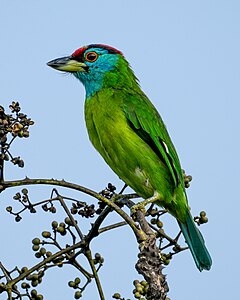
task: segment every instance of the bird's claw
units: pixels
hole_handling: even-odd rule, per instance
[[[131,215],[134,219],[135,214],[136,216],[137,211],[140,211],[144,213],[144,215],[146,214],[146,210],[144,205],[142,203],[138,203],[134,205],[131,207]]]

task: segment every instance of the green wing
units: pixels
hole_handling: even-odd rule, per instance
[[[169,136],[166,128],[159,114],[155,108],[149,100],[144,94],[129,94],[126,100],[125,99],[123,108],[127,119],[131,127],[152,149],[165,164],[168,168],[171,174],[175,186],[176,188],[179,184],[183,184],[183,176],[181,167],[176,151],[172,142]]]

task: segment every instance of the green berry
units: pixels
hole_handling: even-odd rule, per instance
[[[75,208],[71,208],[71,213],[74,214],[72,215],[77,214],[78,210]]]
[[[34,288],[35,287],[38,285],[38,280],[35,280],[31,282],[31,284]]]
[[[148,283],[145,281],[143,280],[140,282],[142,286],[147,287],[148,287]]]
[[[21,199],[21,194],[19,192],[17,193],[16,194],[13,198],[14,200],[18,200]]]
[[[33,281],[39,280],[38,279],[38,274],[32,274],[31,279]]]
[[[76,291],[74,297],[76,299],[80,299],[82,295],[81,292],[82,291]]]
[[[32,241],[33,244],[35,245],[39,245],[41,241],[40,240],[39,238],[34,238]]]
[[[46,249],[42,247],[39,252],[42,254],[40,255],[45,255],[46,253]]]
[[[36,295],[37,297],[37,292],[34,288],[32,291],[31,289],[31,296],[35,297]]]
[[[69,217],[66,217],[64,221],[65,221],[66,224],[72,226],[70,225],[74,225],[73,224]]]
[[[158,228],[162,228],[163,227],[163,223],[159,220],[157,222],[157,226]]]
[[[21,287],[24,289],[26,289],[30,287],[28,283],[24,282],[21,284]]]
[[[95,254],[95,259],[98,260],[101,258],[101,255],[98,253]]]
[[[69,281],[68,283],[69,287],[74,288],[75,288],[76,285],[74,281]]]
[[[157,219],[153,218],[152,218],[150,222],[151,222],[152,226],[153,225],[157,224]]]
[[[141,298],[141,294],[138,292],[137,291],[134,295],[136,299],[137,297],[137,299]]]
[[[200,221],[201,219],[201,223],[207,223],[208,222],[208,218],[206,217],[201,217]]]
[[[140,293],[141,295],[143,293],[143,289],[142,285],[138,285],[136,288],[136,291]]]
[[[36,252],[35,255],[36,258],[41,258],[42,256],[40,252]]]
[[[52,224],[52,226],[54,229],[58,227],[58,222],[57,221],[53,221]]]
[[[61,227],[65,228],[66,226],[64,222],[62,222],[58,225]]]
[[[22,267],[21,272],[21,273],[25,273],[28,269],[27,267]]]
[[[22,188],[22,192],[24,195],[28,194],[28,191],[25,187],[23,190]]]
[[[143,294],[144,295],[146,295],[148,292],[148,286],[146,287],[144,287]]]
[[[22,218],[21,216],[17,215],[15,218],[15,220],[16,222],[20,222]]]
[[[133,283],[135,286],[139,283],[139,280],[134,280]]]
[[[170,259],[166,259],[164,262],[165,265],[169,265],[170,261]]]
[[[51,233],[48,231],[43,231],[42,234],[43,237],[46,238],[50,238],[51,237]]]
[[[51,251],[47,251],[46,254],[47,258],[48,257],[52,256],[52,252]]]
[[[52,207],[49,208],[49,211],[52,213],[56,213],[56,208],[52,206]]]
[[[57,227],[57,232],[59,232],[61,234],[65,232],[65,228],[61,226]]]
[[[75,284],[78,285],[81,281],[79,277],[76,277],[75,280]]]
[[[9,206],[5,209],[7,210],[5,211],[12,212],[12,207],[10,206]]]
[[[115,299],[120,299],[121,297],[122,296],[118,293],[116,293],[111,297]]]
[[[99,263],[103,264],[104,262],[104,258],[102,256],[99,260]]]
[[[60,232],[61,236],[65,236],[67,233],[65,229],[64,230],[63,232]]]
[[[38,251],[40,247],[39,245],[33,245],[32,248],[33,251]]]

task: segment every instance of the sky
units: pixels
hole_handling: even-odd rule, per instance
[[[30,138],[16,142],[12,150],[14,154],[23,156],[25,163],[24,169],[8,166],[5,175],[8,181],[25,177],[66,179],[100,192],[110,181],[120,190],[122,183],[106,164],[90,143],[85,129],[83,108],[85,94],[83,86],[72,76],[67,76],[45,66],[49,60],[70,54],[79,47],[92,43],[104,43],[120,49],[128,60],[140,81],[141,86],[162,116],[178,152],[183,168],[193,176],[193,182],[187,192],[193,215],[197,215],[202,210],[206,210],[210,222],[200,228],[213,259],[212,271],[199,273],[189,252],[179,254],[165,270],[170,288],[169,297],[173,299],[234,299],[238,293],[239,279],[239,260],[237,255],[240,246],[239,235],[239,154],[240,150],[239,127],[240,34],[240,2],[236,0],[167,1],[159,0],[145,1],[141,0],[101,1],[33,1],[1,0],[0,19],[0,83],[0,105],[7,107],[13,101],[19,101],[24,112],[35,121]],[[105,264],[100,273],[106,298],[110,299],[113,292],[120,292],[124,297],[132,299],[133,279],[141,278],[134,269],[138,247],[129,228],[122,228],[99,237],[93,244],[93,250],[105,256]],[[53,216],[40,212],[35,215],[25,214],[23,220],[17,225],[4,209],[11,204],[17,209],[11,198],[18,189],[13,189],[0,194],[0,216],[2,241],[0,260],[10,269],[18,265],[34,264],[36,260],[31,249],[31,240],[49,228]],[[38,290],[48,299],[73,299],[73,292],[66,283],[77,275],[73,268],[50,270]],[[37,187],[28,189],[33,202],[48,198],[52,187]],[[93,282],[84,295],[82,299],[99,299]],[[66,194],[73,195],[79,199],[94,202],[83,195],[60,190]],[[114,222],[119,219],[114,213],[107,222]],[[177,228],[173,218],[167,226]],[[60,214],[54,218],[61,221],[64,216]],[[0,299],[5,299],[5,295],[0,295]]]

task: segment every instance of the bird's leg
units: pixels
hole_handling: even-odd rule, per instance
[[[151,203],[153,203],[158,200],[160,200],[160,194],[156,191],[155,191],[153,196],[142,201],[136,204],[131,207],[131,214],[132,216],[137,212],[135,211],[140,210],[144,212],[144,213],[146,212],[145,207],[147,205]]]

